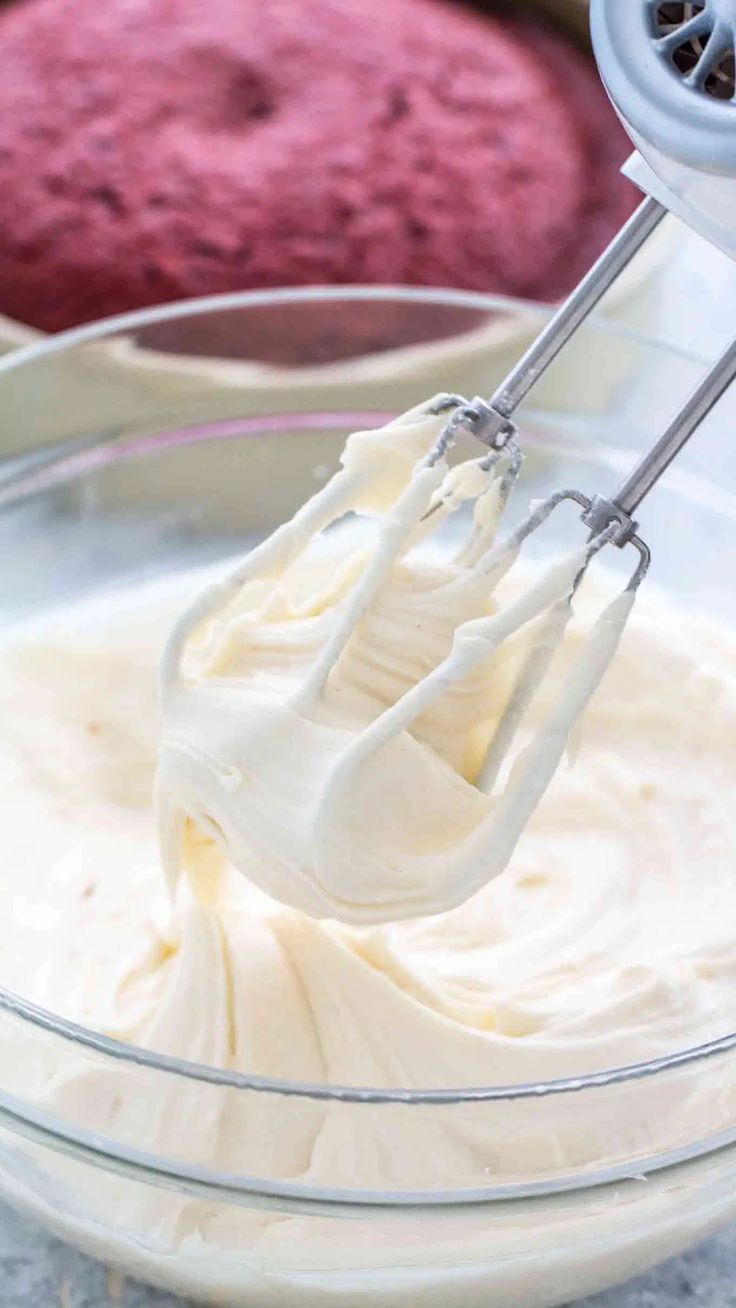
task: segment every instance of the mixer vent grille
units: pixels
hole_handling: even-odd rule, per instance
[[[724,7],[718,0],[703,0],[677,3],[656,0],[651,4],[655,41],[659,51],[686,85],[699,93],[718,100],[736,102],[736,23],[722,16]]]

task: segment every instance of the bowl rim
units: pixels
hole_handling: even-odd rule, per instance
[[[442,1207],[535,1198],[637,1180],[643,1173],[670,1168],[731,1147],[736,1140],[736,1130],[638,1161],[634,1178],[630,1162],[555,1180],[484,1187],[480,1190],[375,1192],[326,1189],[291,1182],[230,1175],[150,1155],[78,1128],[0,1091],[0,1120],[26,1136],[86,1160],[163,1185],[188,1185],[194,1192],[238,1199],[332,1211],[337,1203],[377,1209],[423,1206]],[[438,1089],[414,1089],[303,1082],[241,1073],[182,1059],[112,1038],[55,1014],[0,986],[0,1012],[109,1060],[223,1088],[292,1098],[363,1105],[438,1106],[525,1100],[573,1094],[648,1079],[723,1055],[736,1048],[736,1030],[720,1038],[653,1059],[586,1074],[534,1083]],[[53,355],[153,324],[216,312],[281,305],[363,300],[379,302],[401,301],[515,315],[533,313],[543,320],[553,312],[553,306],[514,297],[441,288],[345,285],[270,289],[201,297],[117,315],[23,345],[0,357],[0,376]],[[694,363],[707,363],[707,357],[622,323],[593,315],[584,326],[588,329]],[[58,463],[67,461],[69,446],[58,449]]]
[[[112,316],[46,336],[13,349],[0,356],[0,375],[69,349],[137,328],[212,312],[328,301],[347,302],[354,300],[384,302],[399,300],[405,303],[441,304],[446,307],[490,311],[498,310],[517,315],[521,312],[549,318],[556,306],[522,297],[454,289],[385,284],[362,285],[348,283],[338,286],[277,287],[265,290],[236,292],[184,299]],[[662,351],[672,356],[706,364],[711,361],[707,353],[699,354],[690,347],[664,341],[641,329],[594,312],[582,327]]]
[[[380,1088],[331,1082],[305,1082],[238,1072],[184,1059],[113,1038],[58,1015],[0,986],[0,1010],[70,1043],[103,1055],[115,1062],[127,1063],[221,1088],[318,1101],[369,1105],[436,1106],[535,1100],[625,1084],[685,1068],[696,1062],[707,1061],[736,1048],[736,1031],[710,1041],[652,1059],[573,1077],[554,1078],[546,1081],[513,1083],[498,1086],[451,1087],[439,1089],[391,1087]]]

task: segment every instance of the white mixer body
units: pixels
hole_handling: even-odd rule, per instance
[[[623,169],[632,180],[714,245],[736,259],[736,0],[694,0],[690,3],[664,3],[660,0],[591,0],[591,30],[595,54],[603,82],[637,151]]]

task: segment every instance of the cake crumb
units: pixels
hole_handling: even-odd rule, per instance
[[[107,1289],[109,1300],[114,1303],[119,1302],[122,1298],[124,1287],[124,1277],[119,1268],[109,1268],[107,1274]]]

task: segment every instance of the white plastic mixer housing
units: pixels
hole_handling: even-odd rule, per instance
[[[600,74],[625,128],[637,149],[623,170],[641,188],[713,244],[734,258],[736,253],[736,0],[693,0],[687,3],[656,0],[591,0],[591,35]]]

